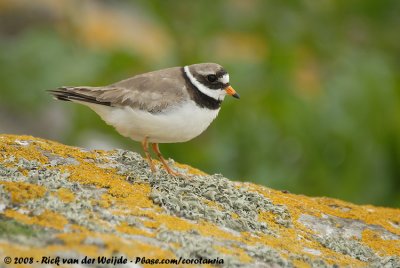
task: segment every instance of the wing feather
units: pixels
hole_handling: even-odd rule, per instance
[[[63,87],[50,91],[57,99],[92,103],[117,107],[129,106],[133,108],[147,111],[153,113],[157,113],[176,105],[178,105],[190,97],[186,89],[186,84],[180,67],[175,67],[158,71],[142,74],[113,84],[105,87]]]

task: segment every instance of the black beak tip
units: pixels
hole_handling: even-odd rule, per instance
[[[238,93],[236,93],[232,95],[234,98],[240,99],[240,97]]]

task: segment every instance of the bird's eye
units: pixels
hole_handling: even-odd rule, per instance
[[[217,81],[217,76],[215,75],[208,75],[207,78],[208,81],[212,83],[216,81]]]

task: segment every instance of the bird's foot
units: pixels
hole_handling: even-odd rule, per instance
[[[180,177],[187,178],[188,176],[184,174],[177,172],[171,169],[165,161],[163,164],[163,166],[167,173],[175,177]]]

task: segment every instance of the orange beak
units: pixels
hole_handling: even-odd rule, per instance
[[[230,86],[229,86],[225,88],[225,90],[227,94],[232,96],[238,99],[240,99],[239,93],[238,95],[235,90]]]

